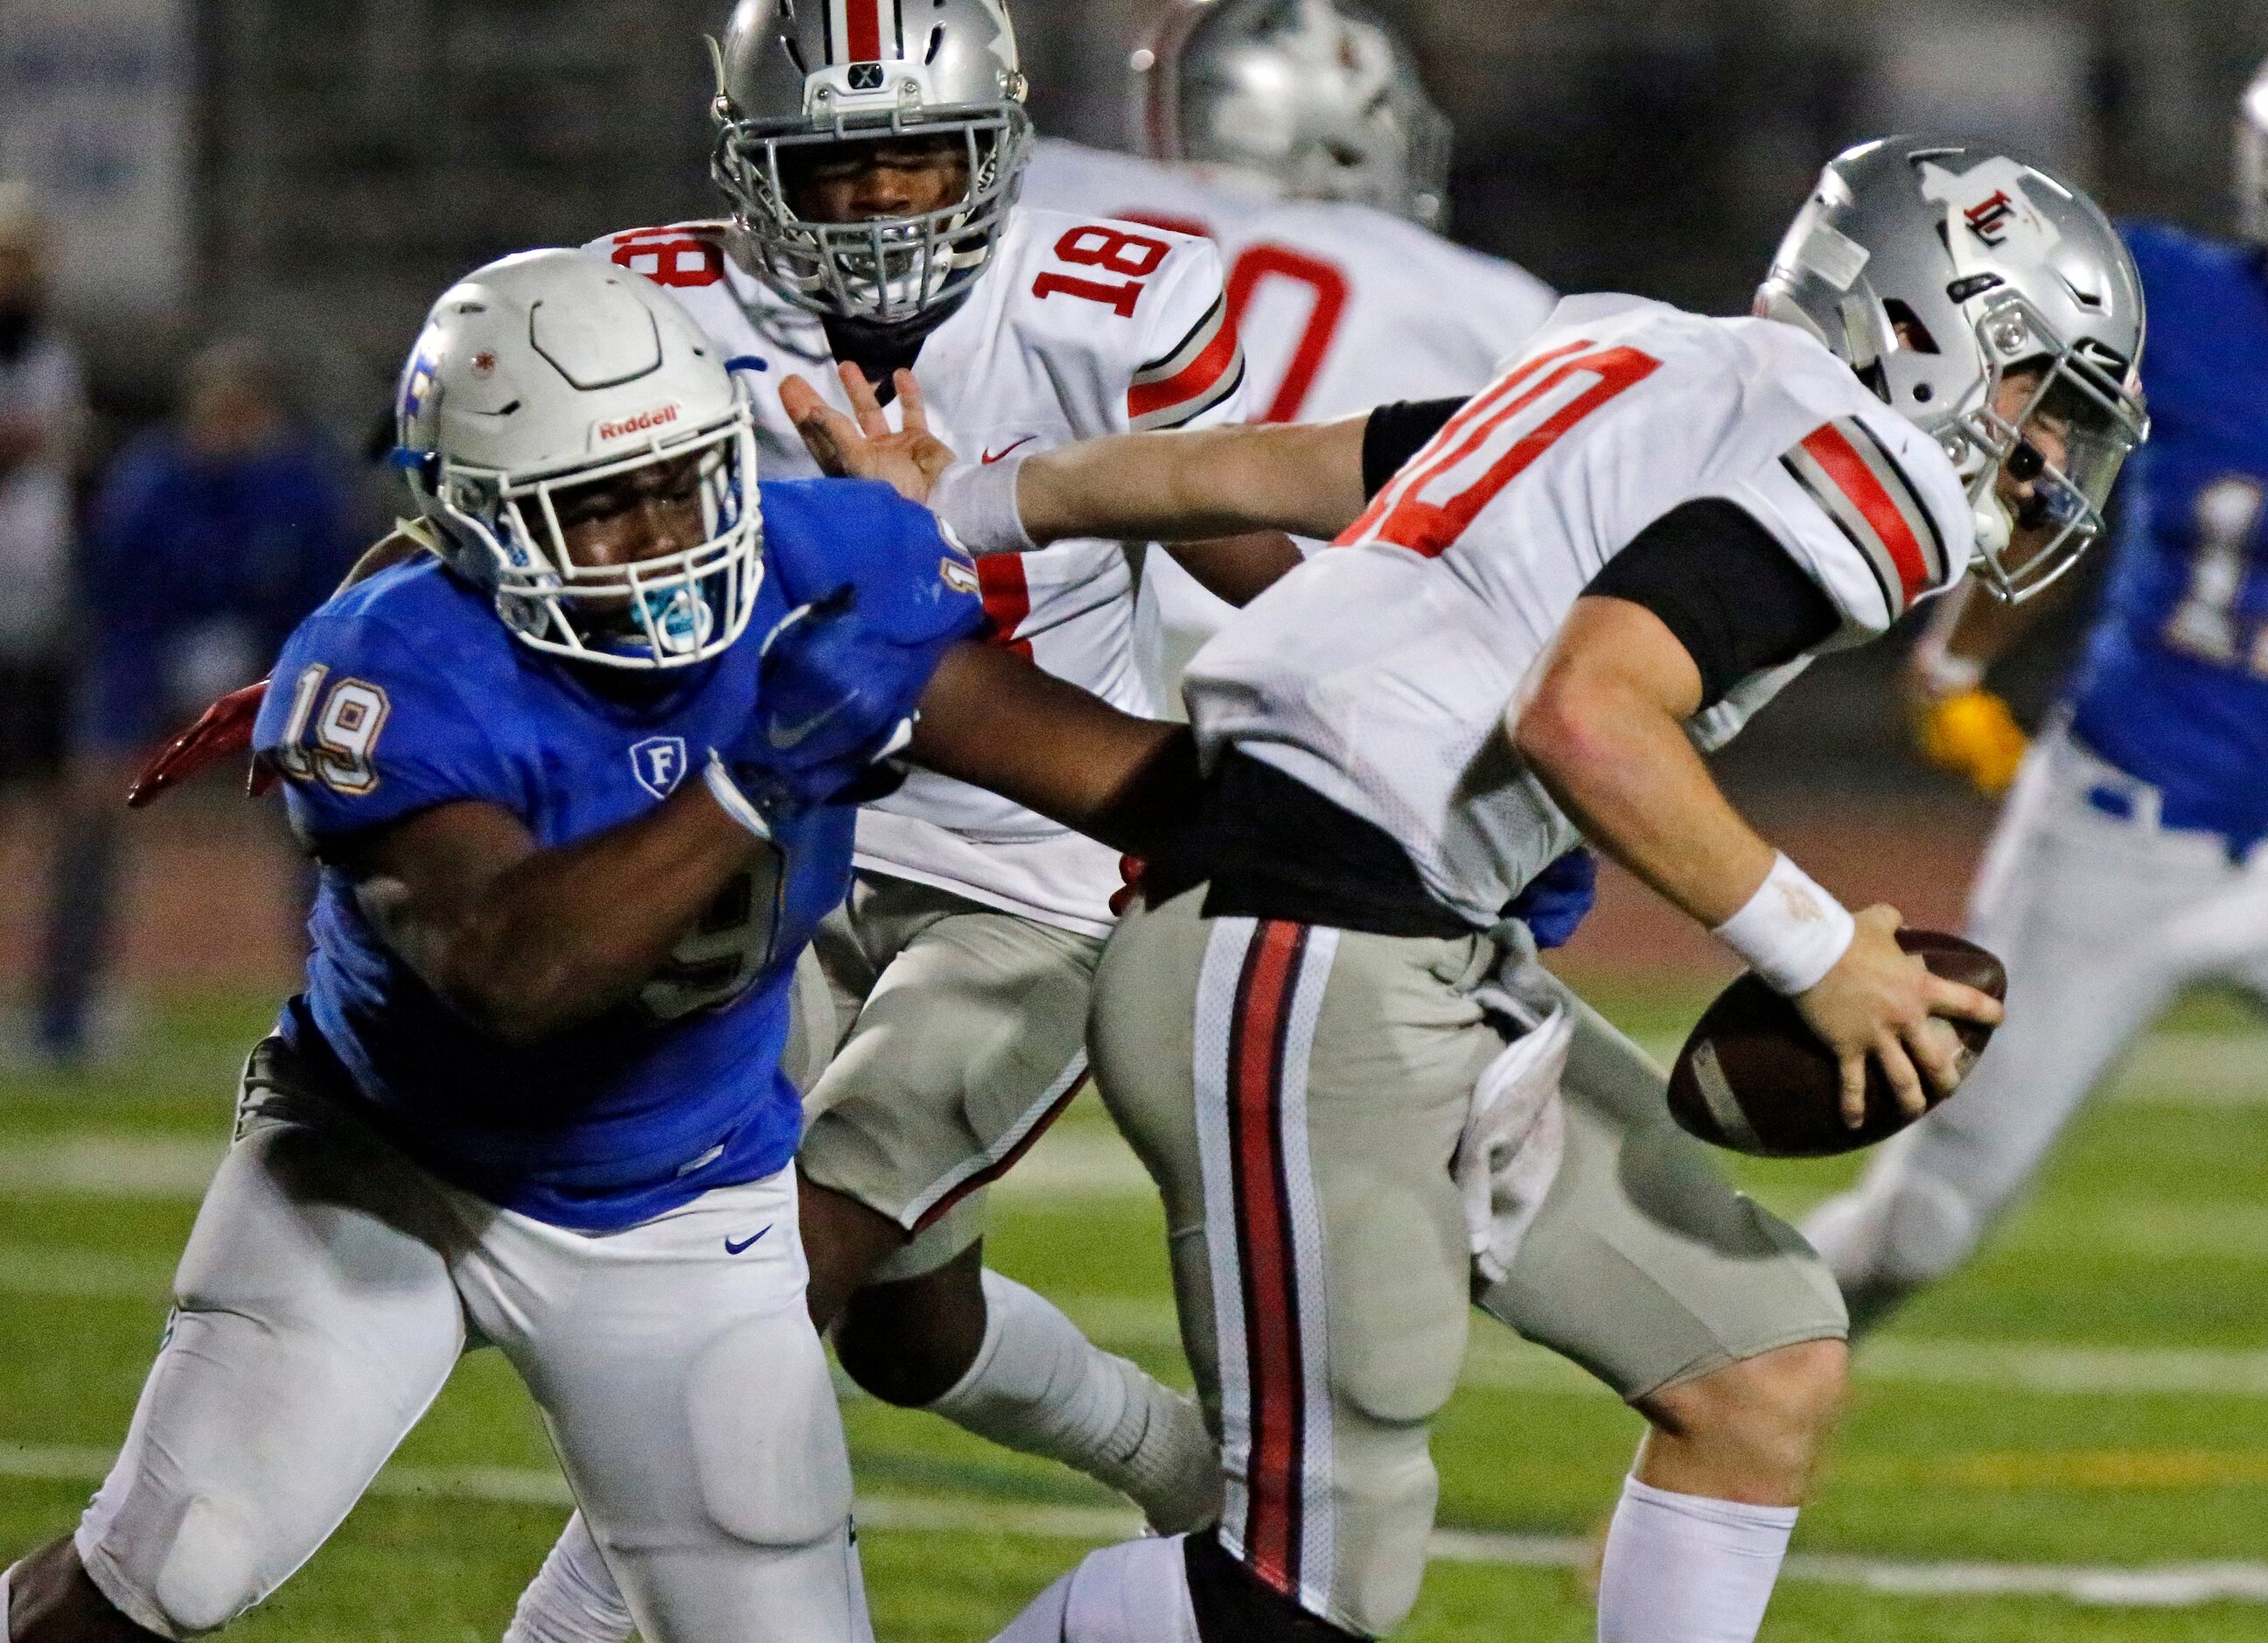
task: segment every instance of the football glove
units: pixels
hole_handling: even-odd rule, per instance
[[[1588,850],[1579,845],[1548,865],[1506,909],[1506,916],[1526,924],[1539,950],[1564,946],[1590,910],[1595,900],[1596,860]]]
[[[1964,777],[1987,796],[1999,796],[2013,782],[2029,742],[2002,697],[1981,688],[1971,688],[1933,699],[1916,714],[1912,724],[1917,748],[1929,763]]]

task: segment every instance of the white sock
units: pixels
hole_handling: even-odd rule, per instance
[[[961,1381],[926,1407],[1002,1447],[1061,1461],[1131,1498],[1160,1533],[1174,1534],[1206,1527],[1219,1518],[1221,1485],[1218,1451],[1194,1400],[1164,1387],[1129,1360],[1100,1352],[1057,1308],[1027,1288],[987,1269],[982,1278],[988,1315],[985,1335],[974,1364]]]
[[[579,1511],[573,1515],[537,1574],[521,1595],[503,1643],[622,1643],[632,1634],[635,1623]]]
[[[1070,1573],[1053,1585],[993,1639],[993,1643],[1200,1643],[1187,1576],[1182,1535],[1121,1544],[1091,1553]]]
[[[1601,1573],[1597,1634],[1600,1643],[1753,1643],[1765,1612],[1798,1514],[1797,1508],[1749,1505],[1661,1491],[1631,1477],[1626,1482],[1608,1536]]]

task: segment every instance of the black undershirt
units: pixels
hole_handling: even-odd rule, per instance
[[[906,320],[886,325],[865,320],[823,316],[821,321],[835,360],[858,365],[876,393],[878,402],[887,407],[896,396],[895,375],[899,369],[911,369],[928,337],[956,313],[974,288],[967,288],[956,298]]]
[[[1431,896],[1404,850],[1391,835],[1263,762],[1231,748],[1219,761],[1189,828],[1156,854],[1145,877],[1145,895],[1154,904],[1205,883],[1207,915],[1270,917],[1396,936],[1452,936],[1470,933],[1471,925]],[[1622,599],[1653,612],[1692,657],[1702,678],[1702,709],[1715,706],[1741,681],[1794,659],[1833,636],[1840,619],[1823,591],[1754,517],[1729,500],[1705,498],[1683,504],[1646,527],[1587,586],[1586,594]],[[1447,400],[1381,406],[1366,425],[1363,447],[1365,495],[1373,497],[1466,402]]]

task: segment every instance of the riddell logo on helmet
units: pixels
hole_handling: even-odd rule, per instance
[[[619,421],[601,421],[595,431],[600,441],[608,441],[665,428],[678,421],[682,412],[680,402],[672,402],[663,405],[652,408]]]

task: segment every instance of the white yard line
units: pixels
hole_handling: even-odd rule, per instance
[[[2221,1601],[2268,1604],[2268,1563],[2227,1562],[2119,1567],[1958,1561],[1918,1561],[1798,1552],[1787,1558],[1786,1579],[1918,1596],[2018,1595],[2058,1598],[2098,1607],[2180,1608]],[[924,1497],[879,1496],[861,1499],[857,1510],[861,1527],[883,1532],[984,1534],[1096,1546],[1138,1533],[1139,1521],[1132,1513],[1102,1507],[1049,1506]],[[438,1468],[392,1466],[380,1475],[370,1492],[387,1499],[424,1498],[569,1508],[571,1499],[562,1477],[549,1470],[499,1467]],[[1432,1555],[1442,1560],[1484,1566],[1577,1568],[1589,1562],[1594,1551],[1586,1538],[1444,1529],[1432,1536]],[[92,1447],[0,1443],[0,1477],[80,1484],[97,1483],[108,1470],[111,1454]]]

